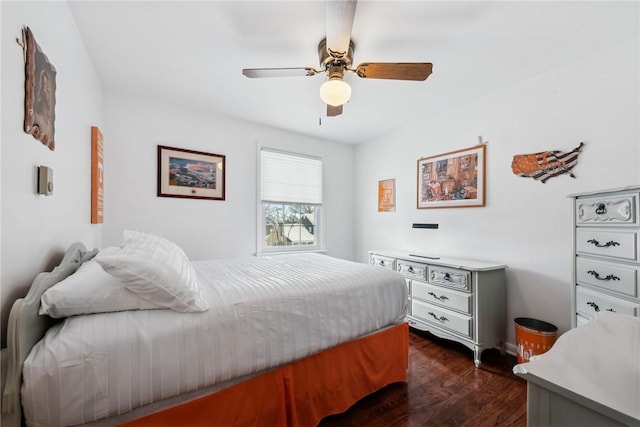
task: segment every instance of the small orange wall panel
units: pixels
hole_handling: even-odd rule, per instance
[[[102,224],[104,213],[104,187],[103,183],[104,179],[103,137],[103,135],[97,127],[91,126],[91,224]]]

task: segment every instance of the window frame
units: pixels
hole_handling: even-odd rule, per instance
[[[256,255],[267,255],[281,253],[312,252],[325,252],[324,241],[324,225],[322,212],[324,203],[324,158],[319,155],[284,149],[280,149],[258,144],[257,147],[257,177],[256,196],[257,202]],[[273,201],[263,202],[262,197],[262,151],[269,151],[288,155],[315,159],[321,161],[322,177],[322,202],[319,204],[307,203],[298,203]],[[315,216],[316,222],[314,226],[314,233],[315,243],[311,245],[276,246],[270,247],[266,245],[265,237],[266,225],[266,205],[270,204],[295,205],[311,205],[315,206]]]

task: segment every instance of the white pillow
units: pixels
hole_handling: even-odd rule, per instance
[[[39,311],[39,315],[48,315],[54,318],[62,318],[76,315],[129,310],[139,310],[163,308],[141,298],[134,293],[126,289],[119,280],[104,271],[96,261],[92,259],[83,263],[75,273],[45,291],[41,298],[41,303]],[[107,254],[117,252],[121,248],[113,247],[103,249],[100,253]]]
[[[159,236],[135,231],[124,231],[125,241],[121,249],[113,254],[98,254],[95,259],[103,268],[107,272],[120,280],[126,288],[140,297],[159,306],[182,312],[206,311],[208,307],[203,288],[197,278],[197,274],[183,250],[173,242]]]

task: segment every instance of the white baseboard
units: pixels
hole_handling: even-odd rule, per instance
[[[510,355],[517,357],[517,347],[515,344],[511,343],[506,343],[505,346],[505,352]]]

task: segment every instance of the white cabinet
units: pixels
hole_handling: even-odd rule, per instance
[[[551,427],[582,426],[590,427],[615,426],[640,426],[640,362],[640,346],[636,337],[640,337],[640,318],[601,311],[589,322],[565,332],[554,345],[553,350],[540,355],[526,363],[516,365],[513,369],[514,373],[527,380],[527,425]],[[591,293],[592,289],[577,287],[579,292]]]
[[[640,317],[640,302],[638,290],[638,271],[640,267],[640,224],[638,213],[640,194],[640,186],[634,186],[572,195],[574,208],[573,246],[574,251],[572,303],[572,328],[588,322],[595,313],[602,311],[617,312]]]
[[[505,265],[490,263],[476,260],[436,257],[403,251],[383,250],[369,252],[370,264],[392,269],[405,276],[409,292],[409,309],[407,320],[411,327],[430,332],[437,336],[462,343],[474,351],[474,364],[479,367],[481,361],[481,354],[484,349],[499,346],[504,351],[504,338],[506,330],[506,294]]]

